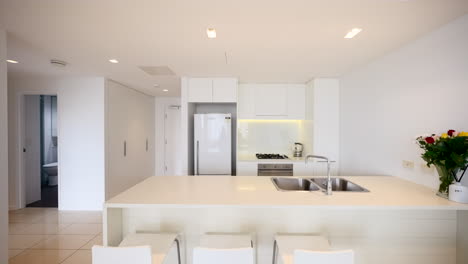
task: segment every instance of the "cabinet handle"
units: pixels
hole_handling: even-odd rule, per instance
[[[124,157],[126,157],[127,151],[127,144],[125,140],[124,142]]]
[[[146,139],[146,152],[148,152],[148,139]]]
[[[197,151],[196,158],[196,175],[199,175],[199,142],[197,139],[196,148],[196,153]]]

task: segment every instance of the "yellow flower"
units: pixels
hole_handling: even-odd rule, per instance
[[[459,133],[458,136],[461,137],[468,137],[468,132],[463,132],[463,131]]]
[[[448,136],[448,134],[446,133],[442,133],[441,136],[441,138],[447,138]]]

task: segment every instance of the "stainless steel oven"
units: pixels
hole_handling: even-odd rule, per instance
[[[293,176],[293,164],[281,163],[260,163],[258,164],[258,168],[257,175],[260,176]]]

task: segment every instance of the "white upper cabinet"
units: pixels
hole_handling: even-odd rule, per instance
[[[233,78],[217,78],[213,79],[213,102],[228,102],[233,103],[237,102],[237,79]]]
[[[287,118],[287,86],[279,84],[262,84],[256,86],[254,91],[255,103],[255,115],[258,117],[270,117]]]
[[[210,103],[225,102],[231,102],[233,103],[237,102],[237,79],[233,78],[190,78],[188,81],[188,102]]]
[[[254,95],[255,85],[247,84],[241,84],[239,85],[238,94],[238,103],[237,107],[238,111],[238,118],[241,119],[254,119],[256,118],[255,113],[255,100]]]
[[[299,84],[241,84],[239,87],[238,119],[294,119],[301,120],[305,119],[306,112],[305,97],[305,85]]]
[[[288,116],[288,119],[304,120],[306,117],[306,110],[305,85],[297,84],[288,84],[287,102],[288,111],[287,109]]]
[[[188,101],[191,102],[212,102],[213,92],[213,84],[212,79],[208,78],[190,78],[188,81]]]

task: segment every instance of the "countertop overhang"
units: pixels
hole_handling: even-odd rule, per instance
[[[281,207],[300,207],[330,209],[390,209],[433,210],[468,210],[468,204],[457,203],[437,196],[435,190],[393,176],[341,176],[371,191],[362,193],[352,192],[334,192],[330,197],[320,191],[306,192],[286,192],[278,191],[271,181],[270,177],[254,176],[155,176],[147,179],[112,198],[105,203],[105,208],[192,208],[215,207],[268,207],[272,208]]]

